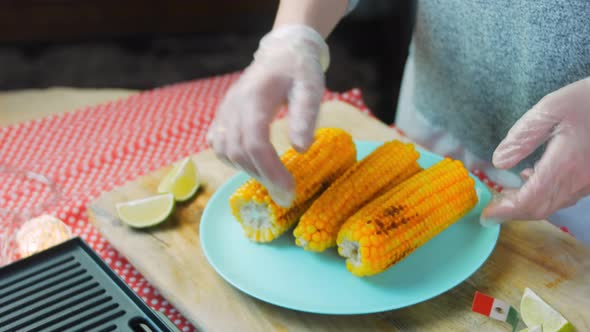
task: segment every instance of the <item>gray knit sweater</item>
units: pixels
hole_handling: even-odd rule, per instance
[[[409,60],[414,68],[405,75],[413,75],[410,86],[403,86],[399,105],[411,105],[431,123],[441,127],[463,142],[467,149],[483,160],[490,160],[494,149],[517,119],[547,94],[577,80],[590,76],[590,0],[419,0],[414,33]],[[536,155],[522,163],[515,169],[529,168],[541,152],[541,148]]]

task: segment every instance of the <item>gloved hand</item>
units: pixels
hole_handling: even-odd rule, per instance
[[[294,182],[292,176],[283,165],[270,141],[269,126],[283,102],[288,101],[289,136],[293,147],[300,152],[304,151],[312,144],[318,111],[324,92],[324,70],[328,68],[329,58],[328,47],[319,33],[306,25],[287,25],[276,29],[267,34],[261,41],[252,62],[239,79],[229,90],[220,105],[207,136],[207,141],[220,159],[239,169],[243,170],[263,184],[275,202],[283,206],[289,206],[294,198]]]
[[[530,154],[544,142],[549,141],[544,153],[533,169],[525,169],[520,175],[526,183],[519,189],[506,189],[485,208],[482,217],[482,223],[487,224],[515,220],[532,220],[545,219],[558,210],[573,205],[581,198],[590,194],[590,77],[566,86],[546,96],[537,104],[517,121],[494,152],[493,161],[495,167],[503,169],[511,168]]]

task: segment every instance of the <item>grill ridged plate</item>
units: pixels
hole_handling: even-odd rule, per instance
[[[0,332],[26,331],[31,332],[91,331],[95,332],[120,331],[178,331],[173,325],[160,315],[151,310],[89,247],[81,238],[74,238],[59,245],[0,269]]]

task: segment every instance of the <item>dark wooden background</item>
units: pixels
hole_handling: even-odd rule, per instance
[[[242,69],[250,62],[260,37],[271,27],[278,0],[173,0],[169,1],[111,0],[0,0],[0,90],[8,90],[54,86],[97,87],[113,87],[147,89],[180,81],[220,74]],[[362,89],[367,103],[374,112],[387,123],[393,120],[394,110],[411,31],[412,1],[364,0],[354,13],[342,21],[329,39],[333,61],[327,75],[328,88],[339,91],[357,87]]]
[[[268,25],[279,1],[269,0],[234,1],[230,0],[176,0],[158,1],[124,0],[120,1],[110,0],[93,1],[83,0],[0,0],[0,42],[63,41],[86,40],[90,38],[106,38],[152,34],[178,33],[233,32],[242,29],[253,31]]]

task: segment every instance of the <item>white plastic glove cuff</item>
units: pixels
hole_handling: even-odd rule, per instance
[[[306,25],[285,25],[273,30],[262,38],[259,45],[259,49],[255,53],[253,58],[257,59],[267,52],[272,52],[274,43],[274,40],[288,40],[288,43],[281,43],[281,48],[287,45],[294,51],[293,54],[302,54],[316,58],[324,72],[328,69],[330,62],[330,55],[329,48],[322,36],[314,29]]]

